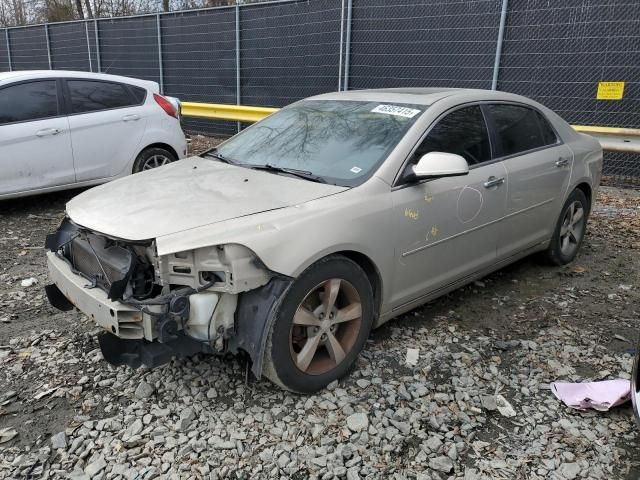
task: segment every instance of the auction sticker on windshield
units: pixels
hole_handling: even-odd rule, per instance
[[[380,113],[399,116],[407,118],[412,118],[421,112],[420,110],[404,107],[393,105],[386,105],[382,104],[374,108],[371,112],[374,113]]]

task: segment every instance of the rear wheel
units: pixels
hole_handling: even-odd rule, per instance
[[[154,148],[149,148],[141,152],[138,156],[134,164],[133,173],[144,171],[159,167],[175,161],[177,160],[176,156],[171,152],[163,148],[153,147]]]
[[[373,295],[371,286],[364,271],[354,262],[342,256],[330,256],[309,267],[295,282],[285,294],[277,310],[275,320],[270,331],[265,354],[265,375],[275,383],[292,391],[304,393],[316,392],[331,382],[344,376],[354,364],[369,335],[373,320]]]
[[[589,211],[589,205],[585,194],[580,190],[576,189],[571,194],[565,203],[559,218],[552,238],[548,248],[545,254],[547,260],[556,265],[564,265],[570,263],[576,256],[578,252],[585,235],[587,222]]]

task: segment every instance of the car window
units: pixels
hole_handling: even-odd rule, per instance
[[[302,170],[322,178],[330,183],[346,186],[355,186],[365,181],[387,157],[390,152],[402,139],[408,130],[426,109],[425,105],[404,104],[361,101],[305,100],[294,104],[275,113],[227,141],[217,148],[216,152],[223,157],[248,167],[271,165],[275,167]]]
[[[557,143],[557,137],[548,123],[536,110],[522,106],[505,104],[488,105],[488,109],[493,119],[499,141],[501,145],[503,157]]]
[[[83,113],[125,107],[134,105],[138,103],[129,93],[123,85],[117,83],[79,80],[70,80],[67,82],[70,95],[71,103],[71,109],[73,113]]]
[[[58,102],[56,80],[48,80],[46,81],[38,81],[9,86],[0,90],[0,124],[29,121],[54,117],[58,115]]]
[[[470,166],[491,160],[491,151],[489,137],[482,112],[480,106],[471,106],[456,110],[443,118],[430,130],[427,136],[416,151],[416,160],[428,152],[443,152],[456,154],[465,158]]]
[[[135,98],[138,104],[142,104],[145,100],[147,91],[143,88],[135,86],[129,86],[129,87]]]

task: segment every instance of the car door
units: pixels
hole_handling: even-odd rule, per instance
[[[395,244],[395,269],[393,283],[392,308],[399,308],[415,299],[443,288],[495,262],[498,236],[498,223],[504,217],[507,187],[505,169],[502,162],[493,161],[489,134],[480,105],[471,105],[449,112],[433,126],[412,156],[413,164],[425,153],[436,151],[458,154],[464,157],[470,165],[469,174],[462,176],[433,179],[419,183],[402,183],[394,188],[392,195]]]
[[[133,92],[132,88],[141,89],[114,82],[82,79],[67,79],[65,88],[68,108],[70,113],[69,119],[77,180],[81,181],[112,177],[120,173],[131,163],[138,152],[138,147],[143,136],[147,121],[142,104],[144,100],[144,89],[142,96]]]
[[[75,179],[68,120],[64,113],[59,84],[54,78],[38,80],[17,82],[0,87],[0,195],[22,192],[73,183]]]
[[[505,165],[509,185],[505,220],[501,223],[498,250],[498,258],[505,258],[545,241],[551,237],[568,187],[573,161],[573,153],[560,139],[546,118],[536,109],[524,105],[503,103],[484,105],[485,112],[494,129],[497,147]]]

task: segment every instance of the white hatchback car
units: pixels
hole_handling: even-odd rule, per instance
[[[0,199],[22,196],[75,187],[95,185],[183,158],[187,152],[187,143],[180,124],[178,103],[159,94],[159,85],[154,82],[104,74],[66,71],[23,71],[0,73],[0,185]]]

